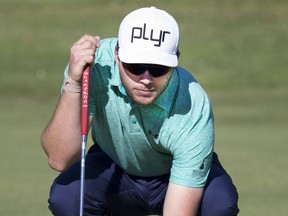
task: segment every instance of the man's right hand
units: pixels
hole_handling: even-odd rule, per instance
[[[100,37],[98,36],[94,36],[86,34],[87,35],[84,35],[71,46],[70,53],[69,68],[68,73],[69,77],[73,79],[75,81],[80,83],[81,81],[81,77],[85,67],[87,64],[91,64],[94,62],[95,54],[96,49],[100,46]]]

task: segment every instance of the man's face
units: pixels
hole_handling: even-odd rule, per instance
[[[152,65],[151,72],[150,71],[149,64],[147,70],[145,70],[145,66],[132,64],[133,65],[126,64],[122,62],[118,59],[117,63],[119,67],[120,75],[123,86],[124,86],[129,97],[135,102],[142,105],[148,105],[154,102],[164,90],[168,84],[170,78],[172,73],[172,68],[166,68],[165,74],[164,72],[165,68],[159,66],[159,71],[161,74],[161,69],[164,74],[160,77],[152,76],[158,69],[156,65]]]

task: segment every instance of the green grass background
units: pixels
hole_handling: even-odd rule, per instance
[[[57,173],[48,167],[46,157],[40,146],[40,136],[42,131],[52,114],[57,101],[64,68],[69,58],[69,49],[72,43],[84,33],[97,34],[103,38],[117,35],[119,23],[127,13],[139,7],[153,5],[169,11],[178,21],[181,33],[181,53],[180,64],[191,71],[210,95],[215,113],[216,141],[216,150],[219,154],[222,162],[233,178],[239,192],[239,204],[242,216],[283,216],[288,214],[287,164],[288,138],[288,29],[288,2],[284,0],[201,0],[160,0],[156,1],[124,0],[115,1],[101,0],[0,0],[0,135],[1,139],[0,162],[1,181],[0,186],[0,216],[48,216],[47,201],[50,186]]]

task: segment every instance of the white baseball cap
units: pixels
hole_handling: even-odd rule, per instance
[[[176,67],[178,64],[178,57],[179,53],[178,49],[179,41],[179,30],[178,25],[174,18],[164,10],[161,10],[154,7],[147,7],[138,9],[128,14],[120,24],[118,36],[119,50],[118,49],[119,58],[122,62],[129,63],[154,64],[162,65],[170,67]]]

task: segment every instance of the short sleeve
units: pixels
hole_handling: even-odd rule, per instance
[[[206,183],[211,166],[214,143],[214,124],[212,108],[209,99],[207,95],[197,82],[189,84],[189,91],[185,91],[176,102],[174,111],[170,118],[166,122],[162,137],[165,137],[166,148],[170,151],[173,156],[171,171],[170,181],[176,184],[192,187],[203,187]]]

